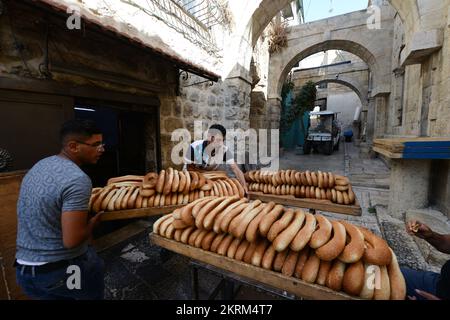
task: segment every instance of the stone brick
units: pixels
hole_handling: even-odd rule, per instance
[[[184,128],[183,121],[179,118],[168,118],[164,120],[164,124],[165,132],[167,133],[171,133],[175,130],[180,128]]]

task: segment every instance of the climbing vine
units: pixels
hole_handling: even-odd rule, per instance
[[[317,93],[316,86],[314,82],[310,81],[305,84],[296,95],[290,108],[287,105],[286,101],[288,97],[289,92],[293,90],[294,86],[292,82],[288,81],[283,85],[282,92],[282,100],[283,110],[281,118],[281,131],[285,132],[289,131],[293,123],[298,119],[303,119],[306,112],[310,112],[314,110]],[[305,133],[305,129],[303,125],[303,121],[300,121],[302,127],[303,133]]]

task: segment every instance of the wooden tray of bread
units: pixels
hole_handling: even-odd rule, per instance
[[[167,239],[153,233],[150,233],[150,241],[159,246],[166,249],[185,256],[198,261],[214,266],[218,268],[255,281],[268,286],[288,292],[302,298],[314,300],[360,300],[344,293],[334,291],[325,287],[311,284],[295,278],[284,276],[283,274],[267,270],[207,251],[184,244],[173,240]]]
[[[269,194],[265,194],[261,192],[249,192],[248,195],[250,200],[260,200],[264,202],[270,202],[272,201],[276,203],[288,206],[292,206],[302,208],[314,209],[329,212],[357,216],[361,216],[362,212],[360,205],[358,200],[356,198],[355,204],[351,205],[342,205],[334,203],[328,200],[306,199],[297,198],[294,196],[282,196]]]
[[[158,245],[198,260],[283,290],[289,291],[301,297],[315,299],[344,299],[348,295],[357,299],[378,300],[404,300],[406,293],[406,285],[395,254],[385,240],[374,234],[369,230],[345,221],[331,220],[319,214],[314,215],[301,209],[292,209],[273,202],[264,203],[260,200],[251,201],[236,197],[207,197],[197,200],[162,217],[153,224],[153,234],[165,238],[161,239],[152,235]]]

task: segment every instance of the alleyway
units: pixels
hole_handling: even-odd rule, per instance
[[[349,221],[364,226],[385,237],[397,254],[401,265],[417,269],[439,271],[441,265],[448,257],[430,250],[429,246],[407,234],[402,221],[394,219],[387,214],[387,206],[389,194],[389,169],[383,160],[360,158],[359,149],[352,144],[342,144],[339,151],[330,156],[314,154],[306,156],[294,151],[283,154],[280,160],[281,169],[289,168],[300,170],[324,170],[348,175],[354,184],[356,194],[362,208],[362,217],[346,216],[323,212],[325,216]],[[191,299],[191,289],[189,259],[167,252],[150,244],[148,234],[155,219],[149,219],[148,221],[140,220],[136,236],[100,253],[107,265],[106,288],[106,299]],[[210,272],[199,271],[199,290],[201,299],[206,299],[222,279]],[[450,232],[450,224],[447,218],[436,212],[431,215],[426,211],[414,213],[435,229]],[[241,286],[238,295],[238,299],[275,299],[277,295],[266,293],[248,286]]]

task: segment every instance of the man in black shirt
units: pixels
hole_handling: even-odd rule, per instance
[[[419,271],[403,268],[401,269],[406,281],[408,297],[413,300],[439,300],[441,299],[450,300],[450,260],[443,267],[440,274],[431,272]],[[407,225],[407,232],[410,234],[425,240],[442,253],[450,254],[450,235],[441,235],[431,230],[431,228],[424,224],[418,221],[410,221]]]

